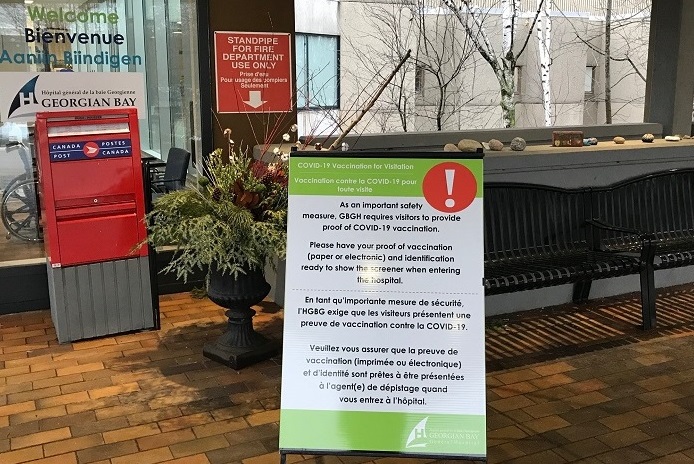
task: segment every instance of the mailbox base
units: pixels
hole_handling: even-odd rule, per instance
[[[203,350],[203,355],[208,358],[238,370],[261,361],[268,359],[280,353],[281,344],[278,340],[268,339],[264,339],[255,345],[248,347],[234,347],[218,342],[205,344]]]
[[[146,256],[128,259],[57,268],[47,265],[51,315],[59,343],[63,343],[140,330],[157,328],[158,308],[154,307],[152,299],[152,287],[150,279],[149,261]]]

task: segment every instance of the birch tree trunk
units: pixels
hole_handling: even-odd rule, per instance
[[[516,58],[513,52],[513,45],[517,27],[519,0],[502,0],[501,4],[502,10],[502,48],[496,72],[496,76],[500,86],[502,115],[503,121],[505,127],[514,127],[516,123],[515,110],[515,74]]]
[[[512,50],[513,40],[515,33],[515,25],[516,15],[514,14],[517,9],[517,0],[502,0],[501,4],[502,14],[502,59],[506,57],[508,53]]]
[[[515,105],[514,73],[513,68],[502,68],[497,74],[497,79],[499,83],[500,87],[501,100],[500,105],[502,109],[502,115],[504,127],[508,128],[515,127],[516,122]]]
[[[611,72],[610,68],[611,56],[611,24],[612,0],[607,0],[605,20],[605,53],[604,57],[605,61],[604,68],[605,66],[605,124],[612,124],[612,113],[611,90]]]
[[[552,126],[551,90],[550,72],[551,62],[550,52],[551,42],[551,16],[552,0],[547,0],[542,4],[542,0],[538,0],[538,7],[540,11],[537,23],[538,45],[540,68],[540,72],[542,91],[542,96],[544,115],[544,122],[545,126]]]

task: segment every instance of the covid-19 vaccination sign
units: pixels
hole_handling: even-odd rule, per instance
[[[280,441],[282,452],[374,452],[401,455],[485,457],[486,451],[482,191],[482,159],[445,159],[438,153],[383,158],[381,154],[306,156],[293,153],[290,162],[289,211]]]

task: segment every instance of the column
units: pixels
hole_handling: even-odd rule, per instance
[[[673,134],[691,135],[694,88],[694,18],[694,2],[683,0],[653,0],[652,5],[646,89],[644,117],[644,122],[654,122],[663,124],[663,135]]]

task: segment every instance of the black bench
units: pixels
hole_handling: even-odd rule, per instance
[[[643,242],[635,255],[632,248],[614,251],[603,249],[594,241],[600,236],[594,231],[607,226],[598,221],[593,221],[592,190],[588,188],[580,189],[565,189],[539,185],[515,183],[488,183],[484,185],[485,294],[492,295],[566,284],[574,284],[573,300],[578,303],[588,299],[591,281],[600,279],[640,273],[643,320],[643,328],[650,328],[655,309],[651,293],[652,283],[647,264],[651,251],[648,240]],[[630,240],[636,240],[630,231],[621,231],[611,226],[611,235],[627,234]]]
[[[607,229],[594,229],[594,240],[600,243],[601,249],[607,251],[640,253],[643,248],[643,237],[647,238],[652,246],[651,253],[653,257],[647,259],[646,284],[649,288],[647,293],[653,300],[649,324],[656,326],[654,270],[675,268],[694,264],[694,169],[677,169],[629,179],[604,188],[593,189],[591,196],[592,215],[597,225],[611,224],[629,233],[616,233]]]

